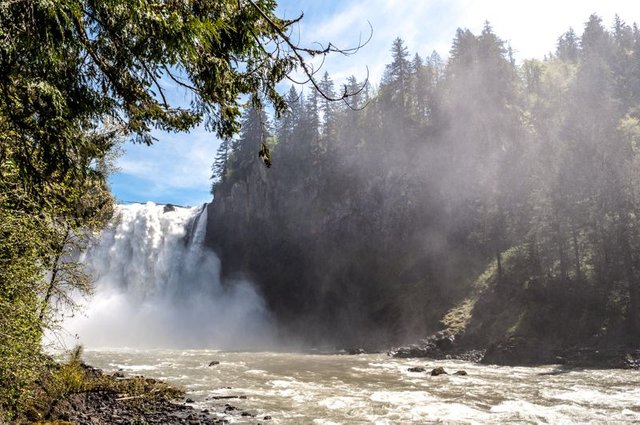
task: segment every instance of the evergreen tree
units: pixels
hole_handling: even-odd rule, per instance
[[[320,99],[319,110],[322,115],[322,123],[321,132],[324,138],[324,139],[333,141],[335,137],[336,116],[337,108],[334,101],[333,103],[330,99],[323,97]],[[319,83],[320,90],[331,98],[335,97],[335,91],[334,84],[327,71],[325,72]]]
[[[300,93],[298,93],[294,86],[291,86],[288,92],[286,99],[288,105],[288,109],[282,113],[280,118],[276,124],[276,132],[278,139],[279,149],[286,149],[294,143],[293,134],[301,116],[302,110],[302,97]]]
[[[429,66],[433,69],[435,82],[439,81],[444,69],[444,63],[442,59],[438,53],[434,50],[429,57],[427,62]]]
[[[213,180],[212,184],[211,193],[215,196],[215,187],[224,183],[227,177],[229,170],[229,158],[231,151],[231,141],[228,139],[223,139],[218,147],[215,159],[212,168],[212,174],[211,179]]]
[[[579,41],[573,29],[569,27],[569,30],[560,37],[558,39],[556,50],[556,55],[560,60],[570,62],[576,62],[578,58],[579,52]]]
[[[318,165],[321,160],[320,157],[324,152],[324,148],[320,143],[320,134],[321,124],[319,112],[319,97],[316,92],[312,91],[306,97],[303,107],[303,112],[298,126],[296,130],[296,139],[301,145],[300,150],[308,150],[313,164]]]
[[[355,94],[349,99],[345,103],[348,108],[353,110],[357,110],[364,106],[363,97],[364,91],[362,86],[358,82],[355,76],[352,75],[347,78],[346,92],[353,93]]]
[[[265,143],[270,136],[268,118],[264,111],[253,106],[249,106],[244,112],[239,137],[232,140],[230,147],[232,155],[228,165],[234,174],[234,178],[243,179],[249,171],[252,164],[258,160],[257,153],[261,143]]]
[[[406,105],[406,97],[409,87],[409,80],[411,73],[411,63],[408,58],[409,52],[402,39],[398,37],[393,42],[391,50],[392,58],[392,62],[386,66],[381,85],[382,91],[386,91],[394,103],[399,108],[404,108]]]

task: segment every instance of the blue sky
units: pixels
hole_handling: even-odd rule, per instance
[[[303,11],[305,16],[293,37],[303,44],[332,42],[339,47],[347,48],[358,44],[359,40],[369,35],[369,21],[374,31],[371,41],[355,55],[348,57],[330,56],[323,66],[338,84],[352,74],[363,80],[368,66],[371,83],[377,84],[389,59],[389,49],[394,38],[399,36],[404,39],[410,51],[426,57],[435,49],[445,60],[457,27],[468,28],[477,34],[488,19],[498,36],[510,43],[518,60],[535,57],[540,58],[554,49],[557,37],[572,26],[580,34],[589,14],[596,13],[601,16],[607,26],[611,25],[615,12],[627,23],[640,22],[640,0],[584,0],[580,1],[546,0],[354,0],[280,0],[278,9],[281,16],[294,17]],[[210,189],[211,165],[220,142],[215,136],[198,127],[189,133],[153,133],[158,140],[152,147],[127,143],[117,163],[120,170],[110,178],[111,187],[119,202],[139,202],[150,201],[183,205],[197,205],[211,200]],[[174,87],[168,87],[172,98],[179,102],[188,101],[188,95]],[[288,83],[282,83],[282,90],[288,89]]]

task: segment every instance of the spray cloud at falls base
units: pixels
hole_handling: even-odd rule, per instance
[[[66,320],[65,327],[72,334],[77,334],[80,343],[90,347],[156,347],[248,349],[268,346],[274,334],[269,315],[261,298],[250,283],[245,281],[222,281],[220,275],[220,262],[216,255],[203,245],[206,230],[207,208],[174,208],[149,203],[118,206],[114,217],[97,242],[82,258],[95,280],[96,289],[83,314]]]

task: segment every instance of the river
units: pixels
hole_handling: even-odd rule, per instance
[[[533,367],[506,367],[479,365],[460,361],[431,361],[423,359],[395,359],[383,354],[350,355],[261,352],[229,352],[210,350],[166,350],[103,349],[86,351],[84,357],[87,362],[108,372],[121,370],[128,375],[142,374],[148,377],[160,378],[184,388],[196,407],[209,410],[234,423],[312,424],[499,423],[640,423],[640,373],[632,370],[565,370],[557,366]],[[430,376],[429,371],[436,366],[443,366],[450,375]],[[409,372],[408,367],[425,366],[426,372]],[[239,409],[224,414],[225,402]],[[467,376],[452,375],[456,370],[466,370]],[[240,412],[249,412],[255,417],[241,417]],[[238,396],[232,399],[214,399],[222,396]],[[211,361],[219,361],[217,365],[209,366]]]

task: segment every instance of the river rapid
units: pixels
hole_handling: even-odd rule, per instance
[[[632,370],[566,370],[556,366],[534,367],[505,367],[480,365],[459,361],[431,361],[424,359],[395,359],[383,354],[354,355],[262,352],[227,352],[211,350],[163,350],[102,349],[86,351],[84,357],[87,362],[108,372],[122,371],[126,375],[142,375],[165,380],[184,388],[196,407],[209,410],[232,423],[315,424],[359,424],[452,423],[456,424],[513,423],[640,423],[640,373]],[[430,369],[441,365],[450,375],[430,376]],[[409,372],[409,367],[424,366],[427,372]],[[226,403],[239,409],[224,413]],[[452,375],[457,370],[466,370],[467,376]],[[241,417],[240,412],[249,412],[253,417]],[[220,363],[209,367],[212,360]]]

